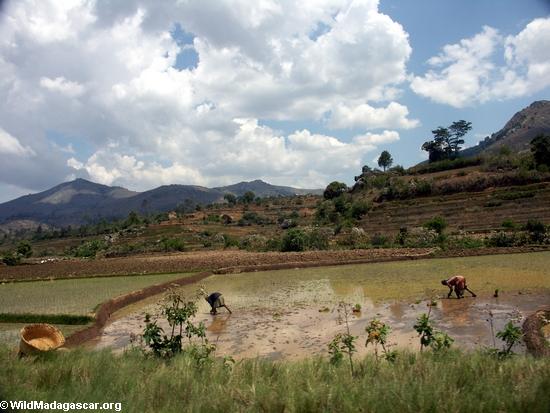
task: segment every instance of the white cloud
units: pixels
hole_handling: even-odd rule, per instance
[[[350,142],[304,129],[282,134],[265,126],[265,120],[297,120],[340,128],[379,129],[404,129],[416,126],[405,106],[396,102],[407,76],[406,65],[411,53],[408,36],[401,25],[378,11],[378,0],[269,1],[159,2],[147,0],[118,2],[94,1],[30,1],[8,2],[0,30],[0,126],[17,134],[21,148],[36,151],[32,164],[20,162],[18,169],[27,171],[24,184],[30,187],[44,185],[44,174],[36,171],[51,170],[51,184],[75,172],[104,183],[121,184],[140,189],[172,182],[214,185],[259,177],[276,183],[323,186],[330,179],[352,175],[360,167],[364,156],[379,143],[359,140]],[[74,154],[46,139],[47,130],[84,142],[94,155],[79,153],[80,145],[73,144]],[[192,48],[198,55],[198,67],[180,70],[174,67],[179,53]],[[176,23],[195,36],[192,44],[178,45],[170,33]],[[0,174],[6,183],[20,183],[21,173]],[[314,40],[310,35],[321,24],[327,29]]]
[[[381,134],[375,134],[369,133],[362,135],[355,136],[352,141],[358,144],[369,145],[378,145],[390,143],[398,141],[400,139],[399,134],[395,131],[390,131],[386,130]]]
[[[106,149],[101,149],[84,162],[71,158],[67,164],[76,170],[84,171],[95,181],[105,184],[117,183],[136,189],[145,189],[163,184],[192,182],[202,185],[214,185],[232,183],[239,179],[278,177],[278,182],[304,186],[312,185],[321,187],[332,176],[355,172],[362,166],[365,154],[376,149],[376,145],[397,140],[400,136],[394,131],[385,131],[381,134],[370,134],[352,139],[352,143],[347,143],[330,136],[314,134],[307,130],[299,130],[287,136],[281,136],[270,128],[259,124],[256,119],[235,119],[234,124],[234,138],[230,147],[211,147],[207,153],[198,153],[186,163],[175,162],[167,166],[126,153],[120,145],[111,145]],[[225,179],[220,180],[214,172],[220,170],[224,170]]]
[[[36,155],[34,151],[30,148],[26,146],[21,145],[18,139],[14,137],[0,127],[0,154],[5,154],[10,156],[14,155],[20,157],[27,157],[31,156]]]
[[[337,106],[331,115],[329,122],[330,127],[335,128],[355,128],[372,129],[388,127],[393,127],[405,129],[409,129],[419,126],[420,121],[412,119],[408,119],[409,112],[407,107],[395,102],[391,102],[387,107],[377,108],[373,107],[366,103],[359,104],[353,107],[342,103]]]
[[[529,95],[544,89],[550,85],[550,18],[541,18],[531,21],[518,35],[503,37],[496,29],[485,26],[482,32],[471,38],[461,40],[459,43],[445,46],[442,53],[428,60],[428,64],[433,67],[424,76],[413,76],[411,86],[413,91],[432,100],[459,108],[498,99],[507,99]],[[500,54],[505,59],[505,64],[495,64],[495,57]]]
[[[49,90],[58,92],[69,97],[77,97],[83,94],[85,90],[84,86],[76,82],[69,81],[63,77],[59,77],[52,79],[43,76],[40,80],[40,86],[41,86]]]
[[[461,40],[459,44],[446,45],[440,55],[431,58],[428,62],[433,67],[442,68],[438,70],[431,69],[422,77],[415,76],[411,83],[411,87],[417,94],[428,97],[439,103],[444,103],[456,107],[462,107],[480,99],[486,99],[489,92],[489,83],[492,79],[491,75],[495,68],[491,59],[498,44],[502,41],[501,37],[495,29],[485,26],[483,31],[472,38]]]

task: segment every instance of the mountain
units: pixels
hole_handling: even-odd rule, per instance
[[[288,196],[312,194],[319,195],[323,193],[323,189],[301,189],[284,186],[278,186],[272,185],[261,180],[256,180],[248,182],[241,182],[236,184],[223,187],[213,188],[224,193],[230,193],[237,196],[241,196],[248,191],[252,191],[257,196],[263,197],[278,196]]]
[[[95,222],[101,219],[113,219],[126,217],[131,210],[142,213],[167,212],[185,203],[196,204],[222,203],[224,194],[229,193],[239,196],[250,190],[260,197],[275,196],[288,196],[322,192],[322,190],[311,190],[272,185],[259,180],[210,189],[205,187],[189,185],[167,185],[143,192],[134,192],[121,187],[112,187],[95,183],[82,179],[78,179],[70,182],[63,183],[43,192],[25,196],[0,204],[0,230],[11,230],[19,228],[28,228],[42,224],[56,226],[80,225],[87,222]]]
[[[550,101],[546,100],[532,102],[532,104],[515,114],[505,125],[502,129],[481,141],[478,145],[466,149],[460,152],[461,156],[468,157],[484,154],[494,154],[498,152],[502,146],[507,146],[514,152],[518,152],[530,149],[530,143],[532,139],[541,134],[550,134]]]

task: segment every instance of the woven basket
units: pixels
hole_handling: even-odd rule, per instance
[[[64,345],[65,343],[65,338],[59,329],[49,324],[32,324],[26,326],[21,329],[20,336],[21,336],[19,349],[21,354],[37,354],[42,352],[54,350]]]

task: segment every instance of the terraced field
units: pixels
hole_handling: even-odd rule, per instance
[[[400,227],[411,227],[420,226],[435,216],[443,216],[449,225],[449,230],[464,230],[470,232],[484,232],[501,228],[502,222],[507,218],[518,224],[523,224],[529,219],[538,219],[546,223],[550,223],[550,185],[546,183],[526,186],[491,189],[480,192],[462,193],[442,196],[417,198],[409,200],[386,202],[376,205],[361,222],[361,226],[369,233],[396,233]],[[506,194],[516,194],[523,197],[516,199],[506,199]]]

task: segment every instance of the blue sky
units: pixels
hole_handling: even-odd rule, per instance
[[[161,2],[134,0],[115,3],[101,0],[45,1],[36,4],[30,1],[8,1],[0,18],[0,186],[0,202],[79,177],[105,184],[144,190],[170,183],[216,186],[260,178],[272,183],[302,187],[322,187],[334,179],[351,183],[363,164],[371,165],[382,150],[390,150],[396,163],[410,167],[426,158],[420,147],[435,127],[463,119],[473,122],[473,129],[465,139],[468,147],[497,130],[515,113],[536,100],[550,98],[550,1],[541,0],[512,1],[358,0],[277,1]]]

